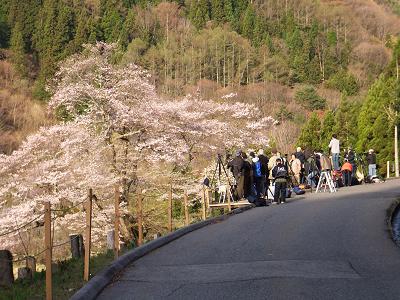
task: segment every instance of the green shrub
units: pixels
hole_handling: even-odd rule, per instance
[[[302,89],[296,92],[295,96],[295,100],[302,106],[307,109],[312,110],[320,110],[325,109],[326,105],[326,99],[325,99],[318,95],[316,90],[311,86],[307,86]]]
[[[334,89],[341,91],[343,93],[347,93],[347,95],[351,96],[357,94],[359,90],[359,88],[357,80],[352,74],[350,74],[343,70],[342,70],[332,76],[326,83],[326,87]]]

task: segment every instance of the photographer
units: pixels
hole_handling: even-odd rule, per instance
[[[235,195],[235,199],[239,200],[243,198],[244,196],[244,160],[242,157],[242,151],[238,150],[236,154],[236,157],[228,163],[227,167],[232,173],[234,177],[236,182]]]
[[[318,183],[320,174],[320,155],[316,153],[314,153],[309,155],[306,161],[305,166],[307,177],[306,176],[307,182],[307,184],[311,187],[316,187]]]
[[[375,154],[373,149],[370,149],[368,152],[367,156],[366,154],[366,158],[368,165],[368,169],[369,177],[371,178],[375,176],[376,176],[376,154]]]
[[[300,183],[300,175],[303,168],[303,164],[301,163],[300,159],[296,157],[296,154],[292,154],[289,163],[289,167],[290,173],[293,177],[292,182],[296,183],[295,184],[295,185],[299,185]]]
[[[282,159],[277,157],[276,161],[276,165],[272,170],[272,175],[274,179],[275,185],[274,199],[273,204],[278,204],[282,203],[282,204],[286,202],[286,195],[287,183],[288,171],[287,166],[282,163]]]

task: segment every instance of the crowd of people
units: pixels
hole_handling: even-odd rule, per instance
[[[246,152],[238,150],[234,158],[228,162],[227,168],[232,172],[235,181],[233,185],[232,195],[235,200],[245,198],[254,203],[264,199],[268,199],[268,190],[273,196],[272,204],[278,204],[285,203],[289,188],[293,189],[296,193],[301,193],[304,189],[317,187],[322,172],[331,172],[336,187],[349,186],[360,183],[363,179],[357,178],[357,171],[360,167],[359,173],[363,173],[361,165],[362,160],[350,146],[341,153],[340,148],[340,142],[335,134],[328,145],[330,153],[326,153],[322,150],[313,151],[299,147],[290,156],[287,154],[282,155],[276,148],[271,148],[271,156],[267,157],[261,148],[258,152],[252,151]],[[368,172],[369,178],[376,176],[376,155],[373,149],[370,149],[366,155],[365,159],[368,164]],[[272,185],[274,191],[271,192]]]

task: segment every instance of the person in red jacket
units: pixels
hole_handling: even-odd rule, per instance
[[[344,179],[344,186],[351,186],[352,180],[352,173],[353,167],[350,162],[346,159],[341,169]]]

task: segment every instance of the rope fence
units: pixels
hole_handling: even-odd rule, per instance
[[[96,194],[95,196],[90,188],[87,198],[69,207],[61,208],[52,208],[50,202],[44,202],[44,209],[42,213],[27,222],[12,229],[0,233],[0,237],[12,234],[18,232],[23,243],[20,230],[25,229],[23,233],[35,228],[44,227],[44,242],[45,248],[38,251],[33,255],[28,254],[27,247],[24,246],[26,255],[14,258],[9,250],[0,250],[0,271],[8,274],[9,286],[14,282],[13,267],[14,263],[26,262],[26,267],[18,268],[18,278],[25,276],[32,278],[32,273],[36,271],[36,261],[41,255],[45,254],[46,283],[46,300],[52,299],[53,289],[52,271],[53,253],[54,249],[70,244],[72,257],[83,257],[84,263],[83,280],[88,281],[90,277],[90,263],[92,240],[92,213],[93,199],[98,206]],[[167,214],[157,209],[152,208],[145,214],[143,202],[145,196],[139,191],[136,196],[136,218],[137,228],[136,245],[139,246],[144,243],[144,221],[152,217],[157,219],[167,215],[167,224],[162,228],[166,228],[168,233],[174,231],[174,210],[176,201],[180,202],[180,216],[183,216],[183,222],[185,226],[189,225],[193,220],[189,211],[190,205],[189,196],[187,190],[180,188],[176,189],[183,191],[182,196],[179,196],[179,201],[173,198],[174,194],[173,185],[170,183],[167,194]],[[80,206],[82,205],[85,212],[85,228],[77,234],[71,234],[68,240],[60,241],[55,242],[55,221],[66,216],[58,213],[66,213]],[[113,230],[107,233],[107,248],[113,250],[115,259],[120,255],[120,245],[121,219],[120,204],[123,197],[117,185],[114,192],[114,215]],[[199,218],[205,220],[212,207],[210,199],[212,190],[204,186],[197,200],[201,203],[201,210]],[[155,239],[162,235],[157,230],[157,234],[153,234]],[[231,210],[230,199],[228,199],[228,209]],[[36,222],[35,226],[28,226]],[[156,228],[161,227],[157,223]]]

